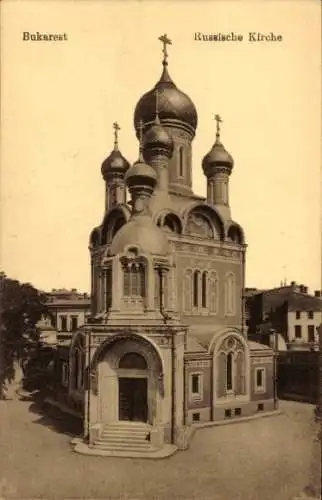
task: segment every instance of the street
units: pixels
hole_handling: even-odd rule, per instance
[[[318,427],[313,418],[314,406],[293,402],[281,402],[280,407],[284,414],[241,423],[197,430],[189,450],[175,453],[171,458],[160,460],[127,459],[83,456],[73,452],[69,442],[73,435],[63,421],[43,416],[32,402],[12,400],[0,403],[0,498],[33,499],[81,499],[164,500],[168,499],[229,500],[288,500],[300,498],[304,488],[311,493],[319,484],[320,450],[317,438]]]

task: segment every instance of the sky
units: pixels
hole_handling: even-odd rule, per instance
[[[36,1],[4,0],[1,4],[1,235],[0,267],[10,277],[29,282],[44,290],[55,288],[76,288],[82,291],[90,290],[90,259],[88,241],[91,229],[101,223],[104,211],[104,183],[100,172],[101,164],[113,147],[113,122],[117,120],[121,128],[119,139],[122,152],[131,163],[138,158],[138,146],[133,127],[133,111],[140,97],[154,86],[161,74],[162,47],[158,37],[166,32],[173,42],[169,49],[169,72],[178,87],[190,96],[198,110],[199,122],[193,145],[193,185],[195,193],[206,196],[206,182],[201,166],[202,158],[210,149],[215,139],[214,113],[222,116],[222,141],[236,162],[230,180],[230,202],[233,218],[244,227],[247,243],[246,286],[261,288],[278,286],[283,279],[307,285],[312,290],[321,288],[321,8],[319,0],[266,1],[141,1]],[[195,41],[195,32],[243,34],[243,42]],[[66,33],[68,40],[59,42],[23,41],[23,31],[47,33]],[[282,34],[282,42],[248,42],[248,32]]]

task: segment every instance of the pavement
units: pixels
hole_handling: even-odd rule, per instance
[[[28,401],[11,400],[0,403],[0,499],[12,499],[27,500],[32,499],[55,500],[81,499],[128,500],[294,500],[319,498],[321,450],[317,437],[319,427],[314,420],[314,407],[308,404],[286,401],[280,404],[281,414],[261,419],[242,422],[237,424],[199,429],[195,435],[189,449],[162,460],[151,460],[85,456],[75,453],[70,443],[79,431],[72,420],[64,418],[59,414],[49,416],[43,413],[35,403]]]

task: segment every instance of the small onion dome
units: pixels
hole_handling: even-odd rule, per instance
[[[102,175],[105,181],[114,174],[121,174],[125,175],[125,174],[130,167],[129,163],[120,152],[118,148],[114,148],[110,155],[106,158],[102,164],[101,169]]]
[[[158,228],[149,215],[147,216],[141,216],[132,219],[119,230],[114,237],[109,251],[110,255],[116,255],[125,252],[130,246],[134,246],[138,247],[141,253],[146,254],[166,255],[170,253],[169,242],[164,232],[159,228]]]
[[[154,169],[149,165],[144,162],[143,157],[141,152],[140,157],[126,173],[125,178],[126,183],[129,189],[134,188],[137,186],[146,186],[153,190],[156,185],[157,181],[157,175]]]
[[[144,135],[143,140],[143,148],[145,152],[150,152],[157,151],[161,152],[170,158],[172,156],[173,148],[173,140],[172,138],[161,124],[158,115],[154,123],[147,131]]]
[[[164,67],[163,72],[160,79],[153,89],[143,95],[136,106],[134,114],[134,124],[137,134],[139,129],[139,121],[142,120],[146,123],[153,123],[155,116],[155,94],[157,90],[159,94],[159,115],[161,122],[168,121],[173,123],[180,122],[186,125],[189,132],[194,135],[197,127],[198,119],[196,108],[190,97],[177,88],[169,75],[166,64]]]
[[[230,174],[232,170],[234,163],[232,156],[228,153],[221,142],[220,137],[220,125],[222,121],[221,117],[217,114],[215,115],[216,125],[216,139],[215,143],[209,153],[203,158],[202,165],[203,170],[206,176],[212,175],[216,170],[218,168],[224,169]]]

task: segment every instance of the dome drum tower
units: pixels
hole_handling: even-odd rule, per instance
[[[168,174],[169,190],[175,192],[180,192],[187,195],[192,194],[192,183],[191,144],[196,132],[198,120],[197,112],[195,107],[189,96],[177,88],[170,76],[168,70],[168,62],[167,45],[172,43],[165,34],[158,39],[163,43],[163,70],[160,79],[152,90],[143,95],[137,104],[134,115],[134,125],[138,137],[139,129],[139,123],[142,119],[145,127],[151,127],[155,121],[155,95],[158,94],[158,114],[160,122],[165,132],[172,138],[173,144],[173,149],[168,164]]]

